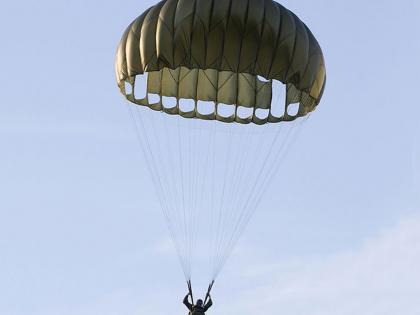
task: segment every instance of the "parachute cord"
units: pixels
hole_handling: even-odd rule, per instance
[[[251,142],[256,139],[250,135],[251,126],[243,126],[248,129],[245,135],[239,133],[239,140],[234,144],[240,148],[245,148],[245,152],[241,154],[237,152],[241,150],[232,150],[236,153],[233,159],[234,164],[232,168],[233,169],[233,173],[231,177],[230,192],[231,197],[225,207],[227,213],[226,215],[226,219],[223,225],[223,234],[221,237],[221,243],[215,255],[216,261],[212,266],[213,270],[212,275],[213,279],[215,277],[215,273],[220,263],[220,259],[222,255],[225,244],[222,243],[226,238],[226,233],[229,233],[229,228],[225,228],[231,226],[232,221],[234,222],[236,214],[235,210],[238,209],[234,205],[234,200],[238,198],[240,189],[240,184],[244,175],[243,166],[246,165],[245,161],[252,155],[248,154],[255,148],[252,142],[247,143],[251,138]],[[225,176],[229,177],[227,173]]]
[[[182,250],[182,246],[178,242],[174,228],[174,224],[171,219],[168,203],[165,196],[169,196],[164,187],[162,183],[161,176],[155,164],[157,160],[155,157],[151,148],[151,142],[149,138],[149,135],[145,127],[145,124],[141,116],[140,112],[140,108],[137,108],[138,116],[142,127],[142,131],[145,136],[146,147],[148,150],[152,161],[151,165],[154,166],[156,176],[157,176],[159,186],[157,190],[163,193],[165,203],[165,207],[162,208],[164,216],[166,220],[171,237],[173,241],[178,254],[185,277],[186,278],[190,278],[190,272],[187,263],[185,259],[185,254],[181,254],[186,250]],[[152,112],[151,115],[156,114]],[[158,140],[154,142],[159,142]]]
[[[201,206],[199,203],[200,193],[203,194],[204,190],[204,185],[206,181],[202,181],[200,186],[200,179],[205,177],[205,172],[207,165],[207,163],[203,165],[203,161],[208,161],[208,157],[209,145],[207,145],[207,153],[203,159],[201,153],[205,151],[198,148],[201,144],[200,140],[203,139],[203,128],[196,119],[196,124],[199,129],[199,135],[200,136],[196,137],[195,150],[197,150],[196,162],[195,181],[194,185],[195,191],[194,195],[193,212],[193,229],[192,246],[194,254],[197,249],[197,245],[198,233],[200,225],[200,218],[199,213]]]
[[[168,229],[172,239],[174,240],[174,244],[179,258],[181,262],[183,261],[180,247],[175,240],[176,240],[175,233],[173,227],[170,223],[168,202],[167,201],[165,195],[160,193],[165,191],[161,182],[159,173],[156,167],[153,163],[154,159],[154,156],[150,146],[150,143],[145,126],[138,108],[137,109],[137,116],[139,121],[134,117],[136,117],[130,104],[127,103],[128,110],[132,119],[134,127],[136,132],[137,140],[146,162],[147,168],[151,176],[160,205],[165,218],[168,224]],[[185,277],[188,278],[188,273],[183,264],[181,264]],[[141,135],[144,135],[144,139],[142,139]],[[142,133],[140,130],[141,127]]]
[[[258,197],[253,205],[250,209],[250,211],[245,211],[249,214],[243,219],[244,223],[236,225],[241,225],[245,227],[251,218],[254,212],[253,210],[258,208],[258,207],[261,202],[264,195],[263,193],[265,189],[269,186],[275,176],[276,172],[269,173],[269,175],[261,186],[264,187],[261,191],[262,192],[255,195]],[[299,128],[297,133],[292,133],[292,130],[290,131],[292,140],[289,139],[290,137],[284,141],[282,147],[277,152],[276,157],[279,157],[275,160],[279,161],[284,159],[289,151],[290,147],[296,141],[294,141],[299,135],[302,128]],[[239,237],[241,232],[240,232],[231,243],[226,250],[227,254],[232,250]],[[300,123],[303,124],[304,122]],[[294,124],[293,127],[294,129]]]
[[[213,250],[215,247],[215,218],[214,208],[215,208],[214,202],[215,200],[214,195],[215,197],[215,171],[216,157],[216,153],[214,148],[216,140],[216,124],[213,124],[212,129],[210,136],[211,140],[211,146],[208,147],[213,148],[211,152],[212,158],[210,159],[211,163],[210,174],[211,177],[210,182],[211,187],[210,188],[211,193],[210,194],[211,198],[210,205],[210,219],[211,243],[210,245]],[[214,250],[210,256],[209,266],[212,267],[215,259],[214,254]],[[203,192],[204,194],[204,187]]]
[[[307,117],[303,119],[297,124],[299,124],[296,128],[294,124],[293,127],[296,130],[293,130],[291,137],[289,137],[288,141],[284,143],[283,148],[279,149],[276,155],[278,164],[282,164],[283,159],[284,161],[291,150],[291,148],[296,142],[303,130],[306,125],[306,121],[308,120],[309,116]],[[271,185],[271,183],[279,170],[277,168],[274,172],[270,173],[268,177],[263,184],[264,190]],[[263,193],[255,200],[252,208],[257,208],[261,202],[264,195]]]
[[[222,237],[223,243],[224,244],[220,244],[218,250],[216,254],[217,259],[214,265],[213,274],[214,279],[217,275],[219,270],[223,264],[223,259],[227,243],[226,234],[228,229],[224,229],[224,237]],[[262,142],[256,142],[257,139],[258,141],[258,137],[249,137],[249,135],[242,135],[242,141],[243,139],[247,140],[250,139],[253,141],[244,147],[248,149],[240,156],[248,159],[252,158],[250,152],[254,150],[254,151],[261,152],[261,150],[256,148],[257,143],[259,146],[263,143]],[[228,221],[229,225],[227,226],[232,226],[237,219],[236,217],[241,215],[241,208],[235,206],[231,206],[228,210],[229,217],[232,222]],[[235,186],[238,188],[235,192],[237,195],[234,194],[231,199],[235,200],[239,198],[239,188],[238,186],[242,183],[243,186],[242,180],[239,182],[237,182]],[[242,161],[238,161],[240,162],[235,164],[242,164]],[[233,232],[230,228],[229,232]],[[247,162],[246,165],[250,165]],[[241,165],[239,169],[242,169]],[[247,171],[243,173],[249,173]],[[243,176],[240,176],[241,180]],[[238,213],[237,209],[239,209],[239,213]],[[235,184],[235,182],[232,183]]]
[[[186,167],[184,169],[186,170],[187,182],[190,186],[186,185],[184,187],[186,190],[186,208],[187,214],[185,224],[186,229],[187,233],[187,241],[188,263],[190,268],[190,272],[192,272],[192,237],[193,239],[192,230],[193,226],[192,219],[192,203],[194,190],[193,181],[194,170],[193,169],[194,157],[195,151],[193,151],[193,144],[194,132],[191,132],[191,126],[184,127],[186,135],[186,142],[188,146],[188,158]],[[193,125],[194,120],[190,121]]]
[[[262,177],[262,182],[258,185],[259,189],[254,194],[253,198],[249,199],[244,207],[245,208],[241,214],[241,218],[237,220],[235,228],[232,234],[221,260],[218,273],[222,268],[224,263],[233,249],[239,238],[255,211],[259,206],[266,190],[270,185],[277,172],[278,168],[275,168],[273,172],[267,173],[269,170],[263,170],[267,164],[274,165],[282,165],[282,162],[290,151],[291,146],[295,143],[303,128],[310,115],[308,115],[297,123],[293,124],[279,147],[279,148],[274,156],[274,163],[266,163],[261,169],[260,174],[268,173]],[[273,152],[270,152],[267,157],[269,159]],[[298,129],[296,133],[294,129]],[[276,138],[273,142],[277,142]],[[258,179],[255,183],[260,181]],[[278,133],[280,133],[279,129]]]
[[[216,277],[220,272],[233,248],[239,239],[256,208],[255,207],[249,208],[249,205],[254,198],[264,194],[262,193],[266,190],[259,183],[262,178],[264,183],[266,178],[266,174],[267,165],[272,163],[268,163],[274,152],[273,147],[278,141],[279,136],[281,132],[281,128],[279,128],[274,137],[269,148],[269,152],[266,157],[261,167],[262,168],[258,168],[258,174],[257,179],[253,181],[253,185],[248,198],[245,203],[241,208],[242,210],[237,220],[234,228],[229,240],[227,242],[223,252],[220,257],[217,270],[214,272]],[[291,131],[290,129],[288,133],[279,148],[283,148],[285,143],[289,137]]]
[[[252,191],[254,194],[257,187],[261,177],[264,172],[272,153],[278,138],[280,134],[280,127],[274,138],[270,146],[269,151],[265,158],[262,166],[260,171],[257,176],[256,180],[254,182],[253,187],[251,191]],[[249,195],[245,204],[245,209],[247,208],[248,204],[252,197],[252,193],[251,195]],[[290,135],[290,130],[289,133]]]
[[[226,259],[238,240],[243,230],[251,218],[254,212],[259,206],[263,198],[265,189],[269,187],[277,172],[273,171],[267,176],[261,184],[261,188],[259,192],[255,195],[254,201],[251,203],[252,207],[249,207],[248,210],[244,211],[245,216],[239,220],[235,228],[236,231],[233,233],[228,247],[226,246],[225,255],[222,261],[226,261]],[[308,118],[306,118],[300,122],[296,132],[294,133],[295,125],[293,125],[284,141],[277,151],[275,155],[276,159],[275,160],[275,165],[281,165],[281,161],[285,159],[291,147],[296,141],[295,141],[299,136]],[[220,269],[224,266],[222,265]]]
[[[213,252],[217,253],[220,251],[221,243],[222,226],[222,222],[224,222],[224,218],[225,218],[223,210],[224,206],[224,202],[226,191],[226,184],[228,176],[227,175],[228,172],[231,159],[232,141],[232,131],[230,127],[229,129],[227,157],[227,161],[225,161],[225,167],[222,190],[221,195],[220,205],[218,208],[218,218],[217,231],[216,236],[215,249]]]
[[[237,182],[233,181],[233,186],[237,188],[230,201],[231,207],[229,208],[230,212],[230,217],[232,225],[239,222],[240,228],[236,227],[229,241],[222,246],[224,248],[223,252],[220,252],[216,255],[219,256],[216,266],[217,270],[214,271],[214,276],[215,278],[220,271],[237,241],[245,228],[248,221],[243,222],[242,218],[251,217],[254,209],[248,210],[246,206],[239,206],[240,197],[239,190],[240,185],[243,181],[244,174],[251,174],[247,168],[243,172],[240,166],[241,171],[239,173],[240,175]],[[259,148],[257,150],[255,145],[248,145],[248,153],[243,152],[245,156],[251,156],[252,150],[259,152],[266,152],[263,143],[265,142],[268,147],[268,142],[264,141],[267,137],[256,137],[250,137],[258,141],[257,143]],[[257,190],[256,191],[254,186],[249,192],[249,198],[254,194],[257,196],[262,195],[265,189]],[[263,172],[268,160],[267,158],[265,162],[261,168],[261,172],[257,172],[257,174],[261,174]],[[235,216],[235,212],[231,209],[239,209],[241,210],[238,217]],[[268,155],[270,157],[273,146],[270,146],[270,152]],[[257,180],[253,181],[256,185],[259,181],[258,177]],[[279,101],[280,95],[278,95],[276,102]],[[275,138],[273,142],[278,142]],[[263,131],[262,127],[258,127]],[[279,126],[283,127],[283,124]],[[250,138],[248,135],[246,138]],[[246,164],[248,167],[249,163]],[[276,137],[278,137],[277,133]],[[280,127],[279,132],[280,134]]]
[[[182,185],[178,185],[178,180],[180,177],[175,174],[175,170],[179,170],[179,165],[177,165],[176,160],[177,155],[174,151],[172,146],[176,144],[169,142],[167,146],[168,150],[165,155],[170,158],[168,163],[161,163],[164,164],[168,164],[170,176],[167,176],[168,181],[171,181],[172,185],[173,201],[173,206],[174,210],[172,213],[174,220],[174,225],[178,232],[183,230],[182,223],[181,212],[180,206],[181,202],[178,202],[179,197],[179,187]],[[165,134],[166,138],[171,138],[172,134],[168,129],[168,125],[169,124],[165,123],[160,124],[163,125],[165,130]],[[173,239],[174,243],[176,243],[180,240],[176,239]],[[165,118],[163,117],[160,119],[162,120]],[[185,251],[185,247],[183,250]]]
[[[181,139],[182,139],[181,135],[180,120],[180,116],[178,116],[177,119],[178,136],[178,140],[179,150],[178,149],[179,157],[179,161],[181,181],[181,190],[182,200],[183,216],[184,228],[183,226],[184,234],[184,239],[187,240],[186,218],[186,211],[184,187],[184,169],[183,165],[182,148],[181,143],[182,143]],[[191,275],[189,271],[189,275],[188,279]]]
[[[284,144],[283,149],[279,149],[276,156],[278,157],[277,160],[280,161],[284,160],[287,156],[290,151],[292,146],[295,144],[301,133],[309,117],[308,115],[307,117],[302,120],[297,127],[293,126],[296,130],[292,134],[291,138],[288,142]],[[264,190],[265,188],[270,186],[274,178],[277,173],[275,170],[274,172],[270,173],[268,178],[263,184]],[[253,208],[257,208],[261,202],[263,197],[263,194],[261,194],[254,203]]]
[[[168,226],[171,232],[171,236],[178,254],[186,280],[191,278],[191,265],[188,259],[188,251],[186,246],[187,238],[187,233],[181,233],[186,224],[182,219],[182,215],[177,215],[179,211],[173,211],[166,215],[165,216]],[[155,138],[152,143],[156,146],[157,159],[153,158],[153,161],[163,161],[160,164],[160,169],[163,173],[158,175],[162,177],[162,182],[169,185],[168,176],[168,172],[165,172],[166,164],[162,159],[164,156],[168,156],[167,152],[162,152],[162,146],[165,141],[165,137],[159,132],[155,132],[155,126],[157,126],[155,116],[159,114],[151,111],[151,120],[148,122],[152,125],[147,127],[150,132],[150,136]],[[171,189],[168,187],[165,193],[165,186],[163,193],[169,198]],[[178,209],[178,205],[173,198],[171,204],[173,208],[173,203],[177,204],[175,208]],[[156,116],[161,119],[165,119],[161,116]],[[163,147],[166,151],[167,146]],[[168,205],[167,209],[171,209]],[[171,215],[175,212],[176,215]],[[161,123],[157,124],[161,126]],[[181,218],[178,221],[177,218]]]
[[[188,222],[182,222],[181,216],[179,215],[178,206],[175,190],[179,190],[174,180],[171,190],[170,183],[169,173],[175,178],[174,171],[175,170],[167,171],[167,169],[173,162],[164,162],[169,159],[174,160],[169,157],[175,156],[174,154],[170,154],[172,150],[169,144],[164,145],[167,138],[171,136],[166,127],[167,124],[162,122],[166,121],[164,115],[153,115],[153,127],[161,125],[165,125],[166,136],[158,132],[151,133],[156,136],[157,141],[158,155],[161,161],[160,165],[163,171],[164,181],[168,186],[167,191],[168,189],[168,197],[170,192],[175,193],[172,199],[171,208],[175,209],[169,217],[176,230],[174,242],[181,243],[181,246],[183,254],[183,264],[187,274],[188,278],[191,278],[191,252],[188,246],[187,247],[188,237],[192,234],[188,232],[184,236],[184,240],[180,242],[179,236],[183,237],[181,232]],[[160,117],[160,121],[156,124],[155,116]],[[188,219],[191,215],[186,215]],[[176,167],[173,169],[177,169],[180,167]],[[173,202],[176,206],[172,205]],[[153,131],[153,128],[149,129]],[[181,160],[180,163],[184,163]]]
[[[197,202],[198,192],[198,179],[201,167],[199,167],[199,155],[200,151],[198,148],[199,144],[198,142],[200,138],[201,134],[201,129],[198,127],[199,130],[196,130],[197,120],[193,119],[189,128],[190,148],[189,152],[191,152],[194,154],[190,154],[190,160],[189,164],[190,172],[190,191],[189,206],[188,208],[189,212],[188,216],[189,220],[188,224],[189,234],[189,255],[191,270],[193,266],[193,260],[194,256],[196,239],[198,228],[197,220],[198,218]]]
[[[280,136],[284,124],[279,125],[278,130],[263,126],[214,123],[208,125],[208,129],[197,119],[184,119],[179,116],[168,116],[152,111],[144,113],[139,105],[136,109],[129,107],[137,132],[137,136],[155,187],[157,195],[179,258],[187,283],[191,284],[191,277],[196,258],[206,258],[201,254],[211,252],[208,256],[212,282],[219,274],[253,214],[263,199],[264,192],[275,176],[277,167],[272,167],[273,163],[284,158],[285,152],[293,142],[289,135],[297,137],[292,128],[285,133],[286,139]],[[210,229],[212,237],[208,239],[210,247],[201,247],[199,252],[195,252],[197,243],[203,234],[204,229]],[[138,112],[138,119],[134,118],[133,111]],[[164,134],[158,127],[163,126]],[[301,125],[294,123],[292,127]],[[176,124],[170,125],[171,121]]]
[[[215,280],[212,280],[208,287],[208,289],[205,297],[204,304],[202,305],[206,305],[207,301],[210,296],[211,291],[214,284]]]
[[[270,152],[267,156],[267,158],[264,162],[263,166],[259,169],[258,174],[264,174],[264,176],[261,176],[262,181],[260,184],[260,179],[255,180],[253,187],[252,192],[249,196],[246,202],[242,207],[242,211],[240,216],[236,222],[233,232],[225,248],[217,274],[221,271],[226,260],[236,244],[256,209],[256,207],[249,207],[249,204],[252,204],[251,200],[256,197],[262,196],[265,190],[262,184],[267,177],[266,172],[266,166],[273,163],[267,163],[273,155],[274,151],[270,150]],[[280,145],[280,148],[277,152],[281,151],[290,135],[291,131],[290,129],[284,140]],[[273,143],[277,142],[278,135],[280,134],[280,128],[274,139]],[[269,149],[271,149],[275,146],[271,145]],[[259,190],[254,188],[259,187]]]
[[[198,127],[198,132],[195,132],[195,145],[194,149],[197,153],[195,159],[195,176],[193,202],[192,208],[193,210],[193,232],[192,245],[192,249],[195,253],[196,247],[197,237],[200,224],[199,219],[200,219],[199,214],[198,201],[200,189],[199,188],[199,183],[200,183],[199,179],[203,177],[203,173],[204,167],[202,164],[202,159],[200,154],[202,150],[199,149],[200,145],[200,139],[202,139],[202,133],[203,131],[200,125],[198,120],[195,120],[196,127]]]
[[[193,290],[192,289],[191,279],[189,279],[188,281],[187,279],[187,284],[189,293],[191,297],[191,301],[194,306]]]
[[[277,151],[276,156],[275,154],[276,160],[276,164],[281,165],[283,160],[287,157],[287,155],[290,151],[291,146],[296,143],[296,140],[299,136],[307,119],[307,118],[293,125],[288,136],[283,143],[283,144]],[[274,178],[277,173],[275,168],[275,170],[267,175],[267,179],[266,177],[261,186],[264,190],[268,187]],[[260,194],[256,195],[253,202],[250,204],[253,204],[252,208],[258,207],[259,204],[264,194],[260,193]]]

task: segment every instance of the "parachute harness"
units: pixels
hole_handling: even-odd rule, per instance
[[[205,294],[205,299],[203,303],[203,305],[207,305],[206,304],[210,296],[211,291],[215,281],[213,280],[212,280],[209,285],[207,291],[206,296]],[[192,289],[191,280],[188,280],[187,283],[189,294],[191,297],[192,304],[194,305],[193,291]]]

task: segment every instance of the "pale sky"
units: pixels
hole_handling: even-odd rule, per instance
[[[182,273],[171,245],[161,212],[138,147],[130,118],[116,84],[113,70],[115,49],[126,26],[154,1],[15,1],[0,3],[1,72],[0,97],[0,315],[98,315],[187,314],[181,301],[186,292]],[[420,131],[419,123],[420,59],[420,4],[419,0],[373,1],[303,1],[279,1],[293,11],[310,27],[322,46],[326,60],[328,80],[324,97],[317,111],[312,115],[284,164],[283,176],[274,182],[266,200],[258,210],[217,282],[213,294],[215,305],[207,314],[326,315],[420,315]],[[281,202],[281,209],[271,206]]]

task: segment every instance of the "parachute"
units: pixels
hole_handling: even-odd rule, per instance
[[[145,159],[186,278],[190,288],[194,265],[201,266],[207,260],[211,285],[221,270],[248,222],[275,177],[281,163],[304,121],[303,117],[314,111],[321,100],[326,81],[326,73],[323,53],[316,39],[307,26],[293,13],[273,0],[163,0],[147,10],[130,24],[124,33],[117,50],[115,67],[118,86],[129,102],[128,107],[133,117]]]

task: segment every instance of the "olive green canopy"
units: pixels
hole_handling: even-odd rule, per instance
[[[118,84],[122,92],[131,102],[158,110],[191,118],[214,119],[227,122],[254,123],[260,124],[291,120],[313,111],[320,101],[326,81],[326,74],[323,55],[319,44],[307,26],[293,13],[272,0],[163,0],[147,10],[130,24],[122,38],[117,51],[116,62],[116,74]],[[285,84],[287,90],[284,115],[277,117],[271,112],[272,80],[278,80]],[[218,104],[234,104],[236,108],[242,106],[253,109],[254,114],[246,119],[240,118],[235,112],[227,118],[218,112]],[[135,84],[136,76],[148,73],[146,98],[137,99],[135,95]],[[210,101],[216,104],[214,113],[201,114],[197,109],[197,101]],[[193,110],[184,112],[180,109],[179,102],[183,99],[193,99],[196,105]],[[162,96],[173,97],[177,99],[177,106],[169,108],[162,104]],[[298,114],[293,115],[288,112],[288,105],[300,102]],[[268,110],[267,117],[259,118],[255,113],[258,108]],[[159,102],[151,104],[147,94],[159,94]],[[131,84],[132,90],[126,92],[126,83]]]

